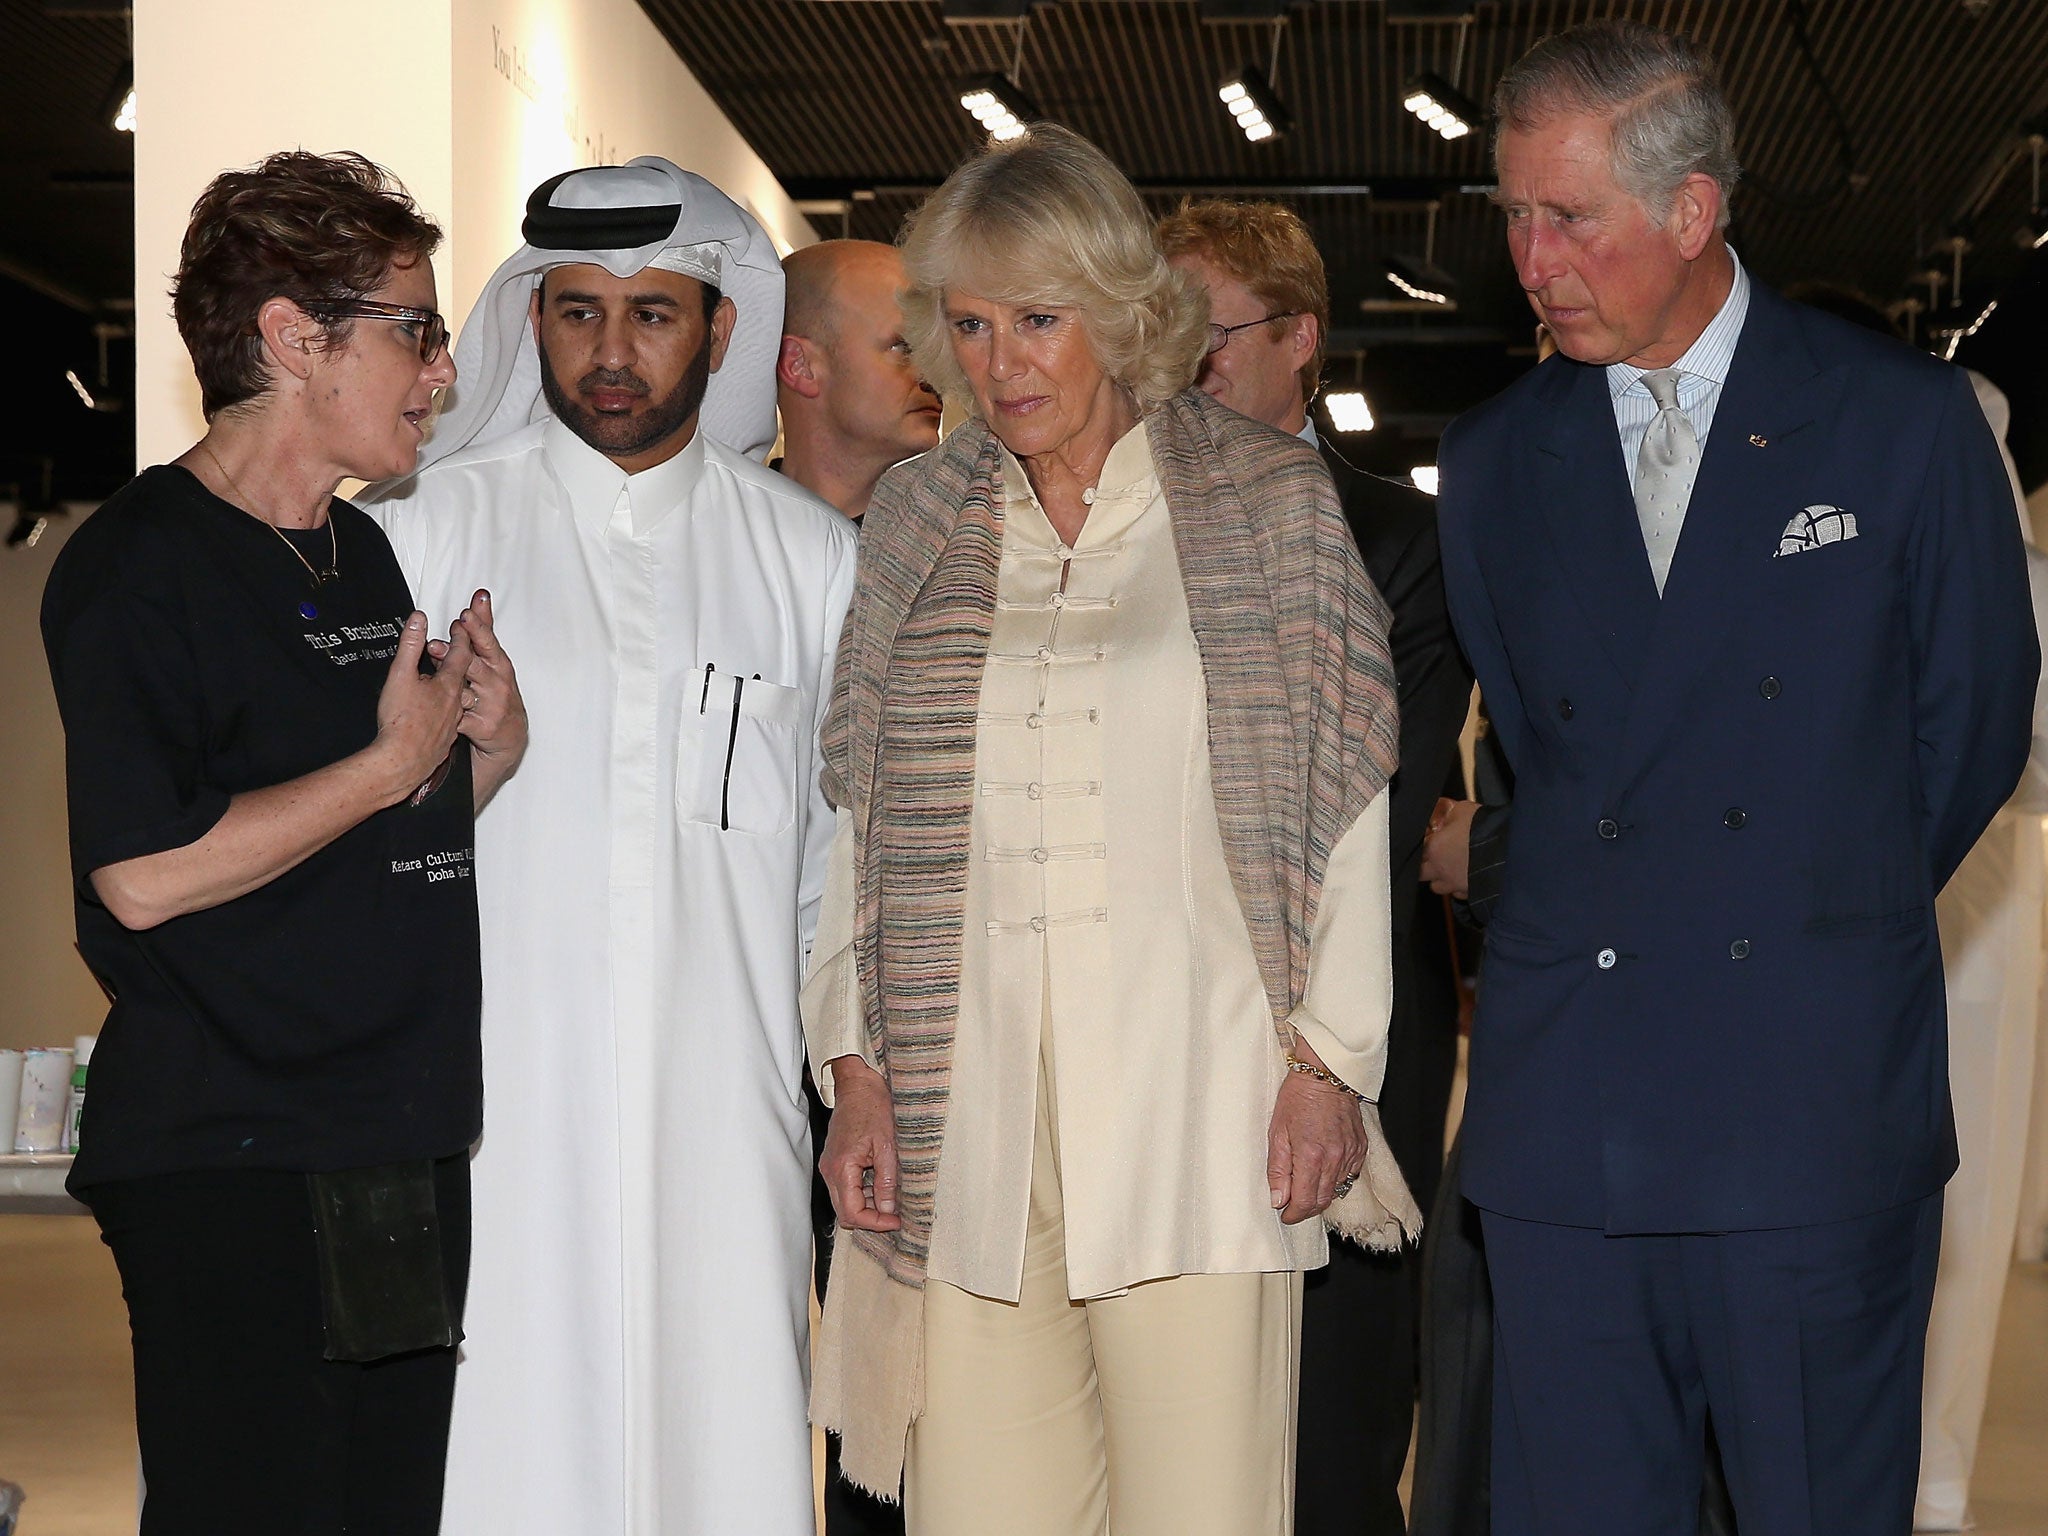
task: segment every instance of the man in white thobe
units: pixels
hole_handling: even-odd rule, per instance
[[[451,1536],[564,1530],[582,1536],[790,1536],[813,1529],[806,1395],[809,1159],[797,993],[834,823],[818,789],[817,733],[854,566],[852,527],[822,502],[754,461],[773,436],[774,361],[783,304],[777,256],[759,224],[703,179],[647,158],[555,178],[529,201],[524,246],[492,278],[457,346],[465,388],[442,418],[415,478],[387,489],[376,509],[422,606],[444,627],[481,577],[522,668],[533,746],[479,826],[476,865],[483,930],[486,1131],[474,1158],[475,1242],[442,1529]]]

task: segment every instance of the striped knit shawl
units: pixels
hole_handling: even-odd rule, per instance
[[[853,1234],[894,1280],[921,1287],[928,1256],[958,1004],[979,698],[997,591],[1003,503],[1000,443],[979,419],[958,429],[935,451],[884,476],[863,523],[858,581],[839,651],[833,698],[823,730],[827,796],[851,811],[855,853],[854,949],[868,1038],[892,1088],[901,1172],[898,1232]],[[1309,445],[1244,417],[1191,389],[1147,415],[1150,449],[1166,501],[1207,692],[1209,750],[1221,839],[1277,1030],[1291,1044],[1286,1021],[1303,996],[1321,882],[1331,852],[1397,765],[1397,716],[1385,604],[1366,576],[1323,462]]]

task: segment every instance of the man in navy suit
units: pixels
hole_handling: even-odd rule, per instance
[[[1944,1186],[1956,1163],[1934,898],[2022,772],[2038,660],[2021,545],[2000,460],[1963,372],[1779,297],[1748,278],[1722,235],[1735,166],[1729,112],[1708,65],[1685,41],[1633,23],[1597,23],[1548,39],[1508,71],[1496,93],[1498,192],[1518,277],[1563,352],[1454,425],[1442,447],[1441,539],[1452,614],[1516,776],[1515,831],[1486,953],[1473,1044],[1462,1178],[1482,1217],[1496,1300],[1494,1529],[1498,1536],[1690,1532],[1697,1517],[1704,1424],[1714,1425],[1743,1536],[1905,1536],[1914,1495],[1921,1369]]]

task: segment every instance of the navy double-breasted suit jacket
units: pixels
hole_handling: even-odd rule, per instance
[[[1470,1199],[1502,1214],[1626,1233],[1728,1231],[1828,1222],[1931,1195],[1956,1167],[1934,897],[2021,775],[2039,660],[2018,521],[1994,443],[1963,372],[1756,286],[1722,394],[1661,601],[1645,553],[1603,369],[1556,357],[1454,424],[1441,447],[1440,533],[1451,613],[1516,776],[1513,844],[1488,943],[1473,1034],[1463,1176]],[[1787,527],[1811,508],[1851,513],[1856,535],[1778,557]]]

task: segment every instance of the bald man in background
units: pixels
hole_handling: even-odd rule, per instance
[[[932,449],[939,440],[940,400],[918,374],[903,336],[897,295],[906,284],[900,259],[894,247],[869,240],[822,241],[784,257],[785,313],[776,374],[785,453],[771,466],[858,523],[882,473],[894,464]],[[838,1439],[828,1435],[823,1500],[826,1536],[903,1536],[902,1504],[883,1502],[838,1475]],[[815,1279],[821,1306],[827,1286],[835,1215],[823,1182],[814,1172],[812,1190]],[[828,1113],[805,1077],[815,1146],[823,1147]]]
[[[896,249],[878,242],[842,239],[822,242],[794,252],[782,261],[787,287],[784,329],[777,365],[777,390],[786,446],[779,470],[856,521],[863,515],[880,475],[894,464],[929,450],[938,442],[941,407],[938,395],[920,378],[902,334],[898,295],[906,281]]]

